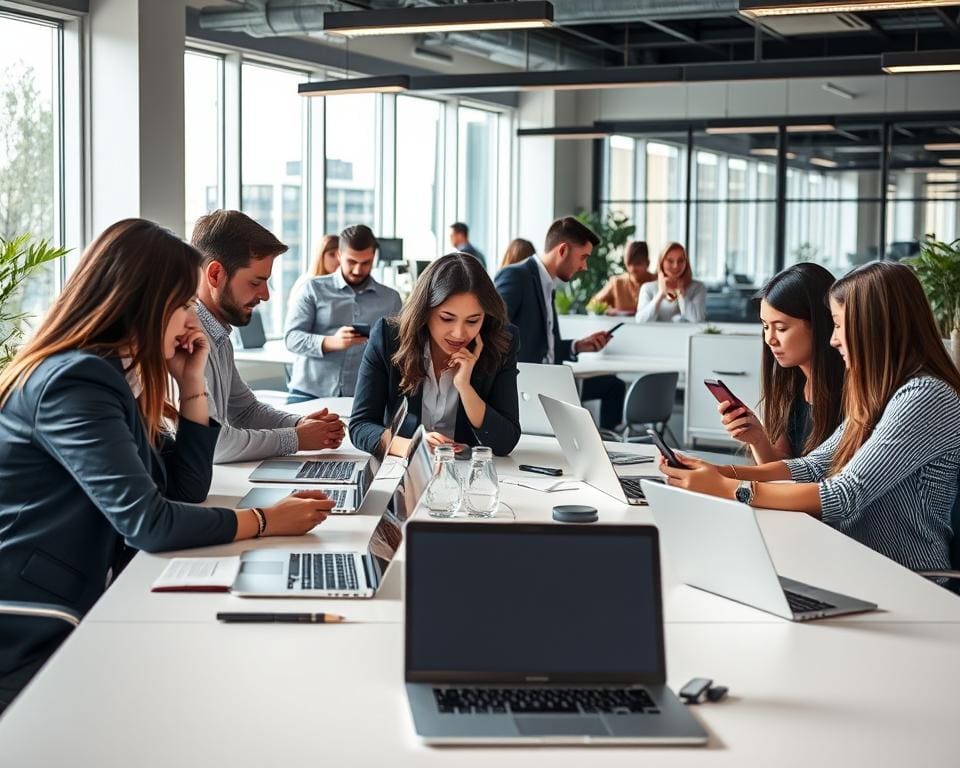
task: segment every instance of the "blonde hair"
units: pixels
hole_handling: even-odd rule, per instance
[[[336,235],[325,235],[318,249],[311,267],[310,276],[322,276],[330,273],[326,268],[325,257],[328,253],[339,250],[339,237]]]
[[[686,250],[684,246],[677,242],[669,242],[661,252],[659,257],[657,270],[660,274],[665,276],[664,266],[666,257],[671,251],[676,249],[680,250],[683,256],[685,267],[683,272],[679,278],[684,288],[688,288],[692,281],[692,271],[689,258]]]

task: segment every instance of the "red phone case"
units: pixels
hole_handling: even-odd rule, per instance
[[[723,384],[705,384],[711,393],[719,403],[726,401],[731,403],[731,408],[738,407],[745,407],[745,404],[737,397]]]

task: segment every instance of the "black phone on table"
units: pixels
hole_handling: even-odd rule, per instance
[[[365,323],[355,323],[351,325],[354,332],[360,335],[365,337],[369,337],[370,333],[370,325]]]
[[[731,404],[727,410],[738,407],[747,407],[720,379],[704,379],[704,384],[719,403],[727,401]]]
[[[556,468],[524,464],[521,464],[517,467],[522,471],[532,472],[552,476],[562,476],[562,469]]]
[[[647,429],[646,432],[665,460],[669,467],[682,469],[687,468],[677,457],[670,447],[666,444],[658,433],[651,429]]]

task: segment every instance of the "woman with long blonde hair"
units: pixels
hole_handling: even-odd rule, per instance
[[[919,281],[907,266],[892,262],[873,262],[857,268],[833,284],[828,298],[835,328],[831,343],[838,349],[846,365],[843,393],[844,421],[823,444],[804,457],[752,467],[716,466],[684,456],[685,470],[661,466],[670,484],[743,502],[758,507],[792,510],[808,513],[905,566],[917,570],[940,570],[950,568],[951,510],[957,496],[960,467],[960,373],[949,358]]]
[[[339,236],[329,234],[324,236],[314,258],[309,275],[311,277],[321,276],[335,273],[339,267]]]
[[[204,374],[209,346],[194,312],[202,257],[195,249],[155,223],[131,218],[110,226],[89,247],[41,326],[0,376],[0,598],[54,604],[83,616],[137,549],[156,551],[217,544],[264,535],[305,534],[324,518],[333,504],[320,492],[306,492],[262,510],[196,506],[207,498],[219,425],[209,419]],[[0,618],[0,711],[64,639],[63,623]],[[172,406],[170,377],[179,391],[179,411]]]
[[[681,243],[671,242],[663,250],[658,260],[656,281],[645,282],[640,289],[636,317],[636,322],[703,322],[706,318],[705,300],[706,296],[706,288],[703,283],[694,279],[687,251]]]

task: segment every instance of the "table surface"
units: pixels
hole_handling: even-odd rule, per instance
[[[712,736],[707,750],[645,747],[592,749],[589,759],[581,748],[429,748],[414,736],[402,684],[402,549],[378,596],[371,600],[244,599],[225,594],[154,594],[148,588],[172,555],[231,555],[252,547],[362,548],[378,517],[368,508],[355,515],[331,517],[305,538],[263,540],[162,555],[139,554],[0,721],[0,753],[8,766],[80,766],[261,765],[285,759],[347,758],[359,765],[487,764],[492,758],[505,765],[634,764],[651,752],[656,765],[804,765],[824,757],[857,765],[948,764],[955,762],[955,692],[960,684],[960,599],[805,515],[760,509],[757,515],[777,570],[793,578],[877,602],[882,611],[806,624],[794,623],[680,584],[672,570],[668,550],[663,553],[668,682],[675,690],[693,676],[710,676],[731,689],[730,700],[694,710]],[[547,521],[553,504],[578,501],[586,491],[604,523],[652,522],[649,509],[629,507],[594,490],[545,493],[504,483],[502,497],[520,520]],[[347,625],[219,625],[214,618],[218,610],[336,611],[349,617]],[[496,460],[500,476],[520,476],[517,463],[566,464],[554,439],[524,436],[513,456]],[[247,476],[254,464],[217,466],[209,503],[233,505],[250,486]],[[391,492],[396,479],[377,479],[371,505]],[[651,464],[620,467],[621,474],[649,474],[656,471]],[[617,444],[617,449],[649,454],[651,446]],[[311,401],[290,408],[305,413],[320,406]],[[357,454],[347,445],[339,453]]]

